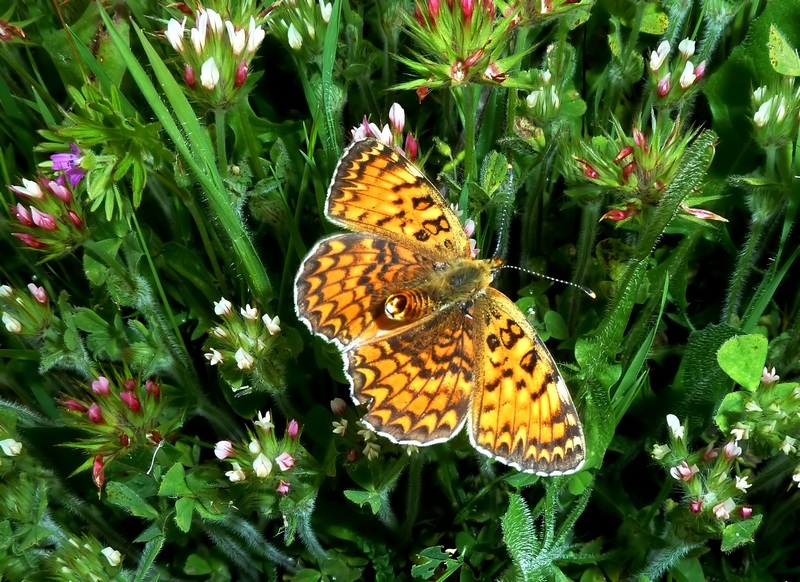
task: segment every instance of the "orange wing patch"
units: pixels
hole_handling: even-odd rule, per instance
[[[474,446],[483,452],[518,469],[544,475],[568,474],[579,470],[585,458],[585,444],[577,413],[570,395],[553,359],[536,333],[514,303],[497,290],[489,288],[486,295],[475,304],[476,337],[483,339],[476,347],[476,368],[481,377],[476,379],[470,433]]]
[[[455,214],[447,205],[435,186],[411,163],[391,148],[373,139],[365,139],[354,143],[345,152],[334,173],[326,204],[326,213],[332,222],[351,230],[366,232],[401,243],[409,247],[444,257],[470,256],[469,242]]]
[[[354,340],[367,341],[382,330],[376,320],[384,311],[384,300],[395,290],[408,287],[425,278],[430,269],[430,263],[413,251],[387,240],[356,234],[339,234],[320,240],[304,261],[295,281],[295,303],[298,316],[304,320],[312,331],[346,346]]]
[[[448,440],[461,430],[468,415],[469,401],[472,390],[474,350],[471,325],[465,325],[465,315],[461,309],[455,307],[434,314],[388,337],[357,346],[348,353],[349,365],[346,371],[351,381],[354,397],[360,403],[370,405],[364,420],[378,433],[402,444],[428,445]]]

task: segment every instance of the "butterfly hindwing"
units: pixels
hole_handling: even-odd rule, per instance
[[[326,203],[326,213],[331,221],[353,231],[368,233],[395,241],[411,248],[422,250],[439,258],[469,256],[469,242],[454,212],[449,208],[436,188],[415,166],[393,149],[374,139],[365,139],[353,143],[344,154],[334,173]]]
[[[495,458],[524,471],[545,475],[570,474],[582,466],[585,454],[584,437],[572,399],[554,360],[530,324],[512,301],[495,289],[490,288],[474,307],[476,331],[474,335],[483,341],[476,345],[476,377],[471,417],[470,436],[476,448]]]
[[[474,349],[471,325],[465,325],[465,313],[457,306],[435,313],[384,338],[379,338],[357,346],[347,352],[348,363],[345,370],[351,381],[354,398],[358,403],[369,405],[364,419],[375,431],[398,443],[425,445],[448,440],[461,430],[468,415],[469,403],[473,382]]]

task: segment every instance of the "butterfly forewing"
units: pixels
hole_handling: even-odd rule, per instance
[[[521,470],[546,475],[573,473],[582,466],[585,454],[584,440],[577,413],[568,390],[552,357],[531,326],[513,302],[500,292],[491,288],[474,306],[476,334],[482,341],[476,345],[476,366],[481,374],[476,378],[471,421],[471,438],[475,446],[487,454]]]
[[[459,307],[453,307],[436,313],[384,339],[375,339],[348,352],[349,363],[346,371],[351,380],[355,399],[360,403],[369,405],[364,419],[374,430],[396,442],[414,444],[431,444],[449,439],[460,431],[467,417],[474,373],[473,325],[465,325],[465,314]]]
[[[378,235],[400,243],[411,248],[423,250],[434,254],[435,258],[469,256],[469,242],[456,216],[431,182],[413,165],[391,148],[373,139],[366,139],[353,143],[343,156],[333,176],[326,204],[326,213],[333,222],[352,230]]]

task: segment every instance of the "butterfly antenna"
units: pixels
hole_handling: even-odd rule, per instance
[[[499,268],[508,269],[514,269],[531,275],[577,288],[593,299],[596,299],[596,294],[590,288],[579,285],[575,283],[542,274],[538,272],[511,265],[503,265]]]
[[[516,188],[512,164],[507,164],[508,172],[505,180],[495,195],[495,197],[503,197],[500,201],[500,212],[497,218],[496,228],[497,236],[497,244],[494,252],[493,257],[499,258],[506,257],[508,250],[510,225],[515,198]]]

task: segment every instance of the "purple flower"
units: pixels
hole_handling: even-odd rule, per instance
[[[51,155],[51,160],[53,164],[53,171],[64,171],[57,179],[58,184],[63,185],[65,180],[68,180],[72,188],[75,188],[86,173],[84,169],[80,167],[81,157],[81,151],[76,144],[70,144],[71,153],[60,153]]]

